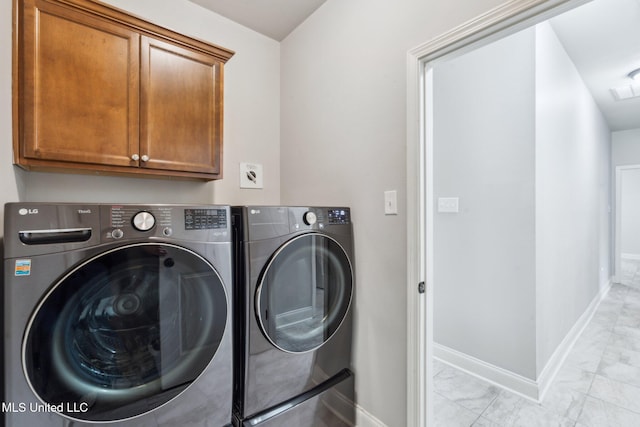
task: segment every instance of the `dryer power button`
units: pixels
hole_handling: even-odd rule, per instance
[[[140,231],[149,231],[154,227],[155,223],[155,218],[150,212],[144,211],[136,213],[132,220],[132,224],[134,228]]]

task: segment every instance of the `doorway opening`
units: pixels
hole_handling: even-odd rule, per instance
[[[616,175],[615,186],[616,191],[615,250],[616,282],[640,289],[640,164],[632,165],[617,166],[615,171]]]
[[[409,422],[413,425],[431,425],[433,354],[534,400],[540,399],[610,284],[613,273],[612,229],[613,181],[610,156],[605,144],[593,143],[586,170],[577,146],[558,155],[552,142],[567,129],[568,120],[559,119],[558,110],[549,109],[563,93],[551,90],[556,82],[545,78],[554,76],[557,58],[541,58],[548,49],[537,49],[560,31],[544,22],[593,1],[513,1],[409,52],[408,139],[409,249],[409,286],[425,281],[425,294],[409,289]],[[517,69],[509,69],[487,56],[480,58],[478,52],[497,42],[513,57],[521,54]],[[586,238],[592,254],[568,247],[564,252],[555,249],[565,241],[579,242],[580,231],[592,226],[597,230]],[[478,132],[494,119],[503,127],[483,140]],[[601,140],[607,119],[589,130],[590,138]],[[436,292],[449,292],[447,307],[439,308]],[[444,328],[450,330],[443,346],[434,346],[434,333],[442,337]],[[528,103],[529,112],[516,120],[514,107]],[[486,82],[485,92],[475,92],[468,80]],[[477,70],[467,60],[473,55],[487,68]],[[567,168],[577,172],[567,184],[562,174]],[[589,176],[590,191],[581,192],[580,181]],[[576,140],[585,136],[576,126],[568,134]],[[593,264],[588,273],[576,273],[580,264]],[[479,105],[478,99],[492,99],[498,106]],[[438,327],[438,312],[444,313],[446,328]],[[443,283],[464,285],[458,287],[438,288]],[[586,204],[590,213],[587,218],[580,213]],[[577,123],[585,112],[575,109]],[[568,228],[572,230],[564,240],[560,238]],[[437,89],[448,78],[447,89]],[[474,101],[478,110],[467,109]],[[542,85],[550,90],[540,93]],[[496,267],[501,258],[505,265]],[[441,141],[456,141],[447,145]]]

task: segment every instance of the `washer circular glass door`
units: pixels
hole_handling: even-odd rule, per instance
[[[227,298],[223,284],[215,269],[201,256],[187,249],[169,244],[142,243],[119,247],[96,256],[76,267],[55,284],[42,300],[29,321],[23,343],[23,367],[29,384],[39,398],[57,412],[70,418],[85,421],[113,421],[140,415],[166,403],[185,389],[205,370],[220,344],[227,322]]]
[[[326,235],[311,233],[296,237],[288,241],[276,251],[262,272],[256,294],[256,313],[262,331],[272,344],[283,351],[293,353],[302,353],[317,349],[337,331],[347,314],[351,301],[353,290],[353,279],[352,268],[347,254],[339,243]]]

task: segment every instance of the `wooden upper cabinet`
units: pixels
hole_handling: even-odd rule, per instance
[[[140,148],[141,156],[147,156],[148,160],[143,165],[148,168],[167,170],[192,171],[213,174],[218,174],[220,170],[222,143],[222,93],[220,84],[222,68],[220,62],[208,56],[193,52],[170,43],[147,37],[141,39],[141,91]]]
[[[87,0],[17,0],[14,48],[14,162],[26,169],[57,170],[121,174],[137,174],[204,179],[219,179],[222,171],[223,66],[234,52],[166,30],[98,2]]]
[[[130,166],[129,152],[137,150],[139,137],[137,129],[139,100],[139,35],[129,29],[52,4],[35,1],[37,6],[25,7],[23,95],[22,121],[24,135],[21,155],[27,159],[50,160],[125,166]]]

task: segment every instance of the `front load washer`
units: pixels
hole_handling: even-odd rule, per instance
[[[349,426],[355,424],[354,393],[354,380],[351,362],[352,334],[352,305],[355,284],[353,240],[350,208],[341,207],[291,207],[245,206],[232,208],[236,266],[235,279],[235,321],[234,424],[238,426],[289,427]]]
[[[230,207],[221,206],[10,203],[5,205],[4,301],[5,347],[3,412],[8,426],[85,426],[103,423],[120,426],[170,426],[185,425],[218,427],[229,425],[232,418],[232,331],[231,300],[232,260]]]

